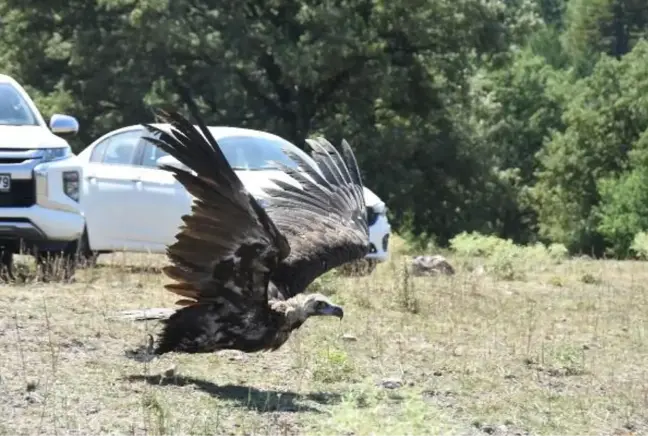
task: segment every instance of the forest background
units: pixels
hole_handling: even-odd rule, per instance
[[[57,112],[77,116],[82,132],[71,141],[77,152],[111,129],[152,120],[151,105],[179,103],[170,81],[175,75],[191,86],[209,123],[267,130],[303,146],[305,137],[322,134],[335,143],[344,137],[354,146],[366,184],[388,204],[394,229],[419,247],[444,246],[458,233],[472,232],[508,238],[521,245],[538,242],[562,244],[572,253],[623,258],[636,256],[648,229],[648,23],[648,3],[644,0],[264,0],[240,0],[235,3],[213,0],[104,0],[32,1],[0,0],[0,66],[27,88],[46,117]]]

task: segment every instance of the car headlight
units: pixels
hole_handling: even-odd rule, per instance
[[[385,203],[381,202],[371,206],[367,206],[366,210],[367,214],[367,218],[368,226],[374,225],[378,219],[378,217],[382,215],[386,215],[387,211],[387,207],[386,207]]]
[[[387,212],[387,208],[385,202],[381,202],[371,206],[369,207],[374,210],[372,211],[378,215],[385,215]]]
[[[65,158],[72,154],[71,148],[69,147],[64,147],[44,149],[44,153],[42,157],[41,162],[48,162],[57,160]]]

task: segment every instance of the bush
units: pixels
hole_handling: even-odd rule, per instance
[[[499,238],[495,236],[487,236],[475,232],[471,233],[463,232],[453,238],[450,242],[451,249],[459,256],[482,257],[486,259],[485,266],[499,278],[506,280],[521,280],[525,278],[525,273],[534,267],[549,263],[559,263],[568,256],[568,249],[563,244],[552,244],[548,247],[540,243],[527,246],[516,245],[512,241]]]
[[[648,259],[648,232],[638,232],[635,236],[630,248],[636,255],[638,257],[642,259]]]
[[[493,236],[488,236],[482,235],[476,232],[466,233],[468,232],[462,232],[450,240],[450,246],[453,251],[460,255],[469,256],[488,257],[494,254],[495,252],[505,248],[509,248],[514,245],[511,240],[506,240]]]
[[[620,258],[629,257],[633,239],[644,229],[648,228],[648,177],[645,173],[646,167],[636,169],[617,178],[603,179],[599,181],[599,189],[601,193],[601,203],[598,209],[599,223],[598,230],[605,238],[611,254]]]

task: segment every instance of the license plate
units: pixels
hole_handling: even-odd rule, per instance
[[[0,192],[10,192],[11,190],[11,175],[9,174],[0,174]]]

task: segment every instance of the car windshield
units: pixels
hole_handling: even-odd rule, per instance
[[[0,83],[0,125],[8,125],[27,126],[38,125],[36,118],[25,100],[14,86],[8,83]]]
[[[285,153],[288,151],[298,155],[314,166],[314,162],[310,156],[293,144],[280,138],[259,137],[249,136],[228,136],[217,140],[230,166],[235,170],[263,170],[270,169],[274,167],[273,161],[281,162],[291,168],[296,168],[298,164]]]

